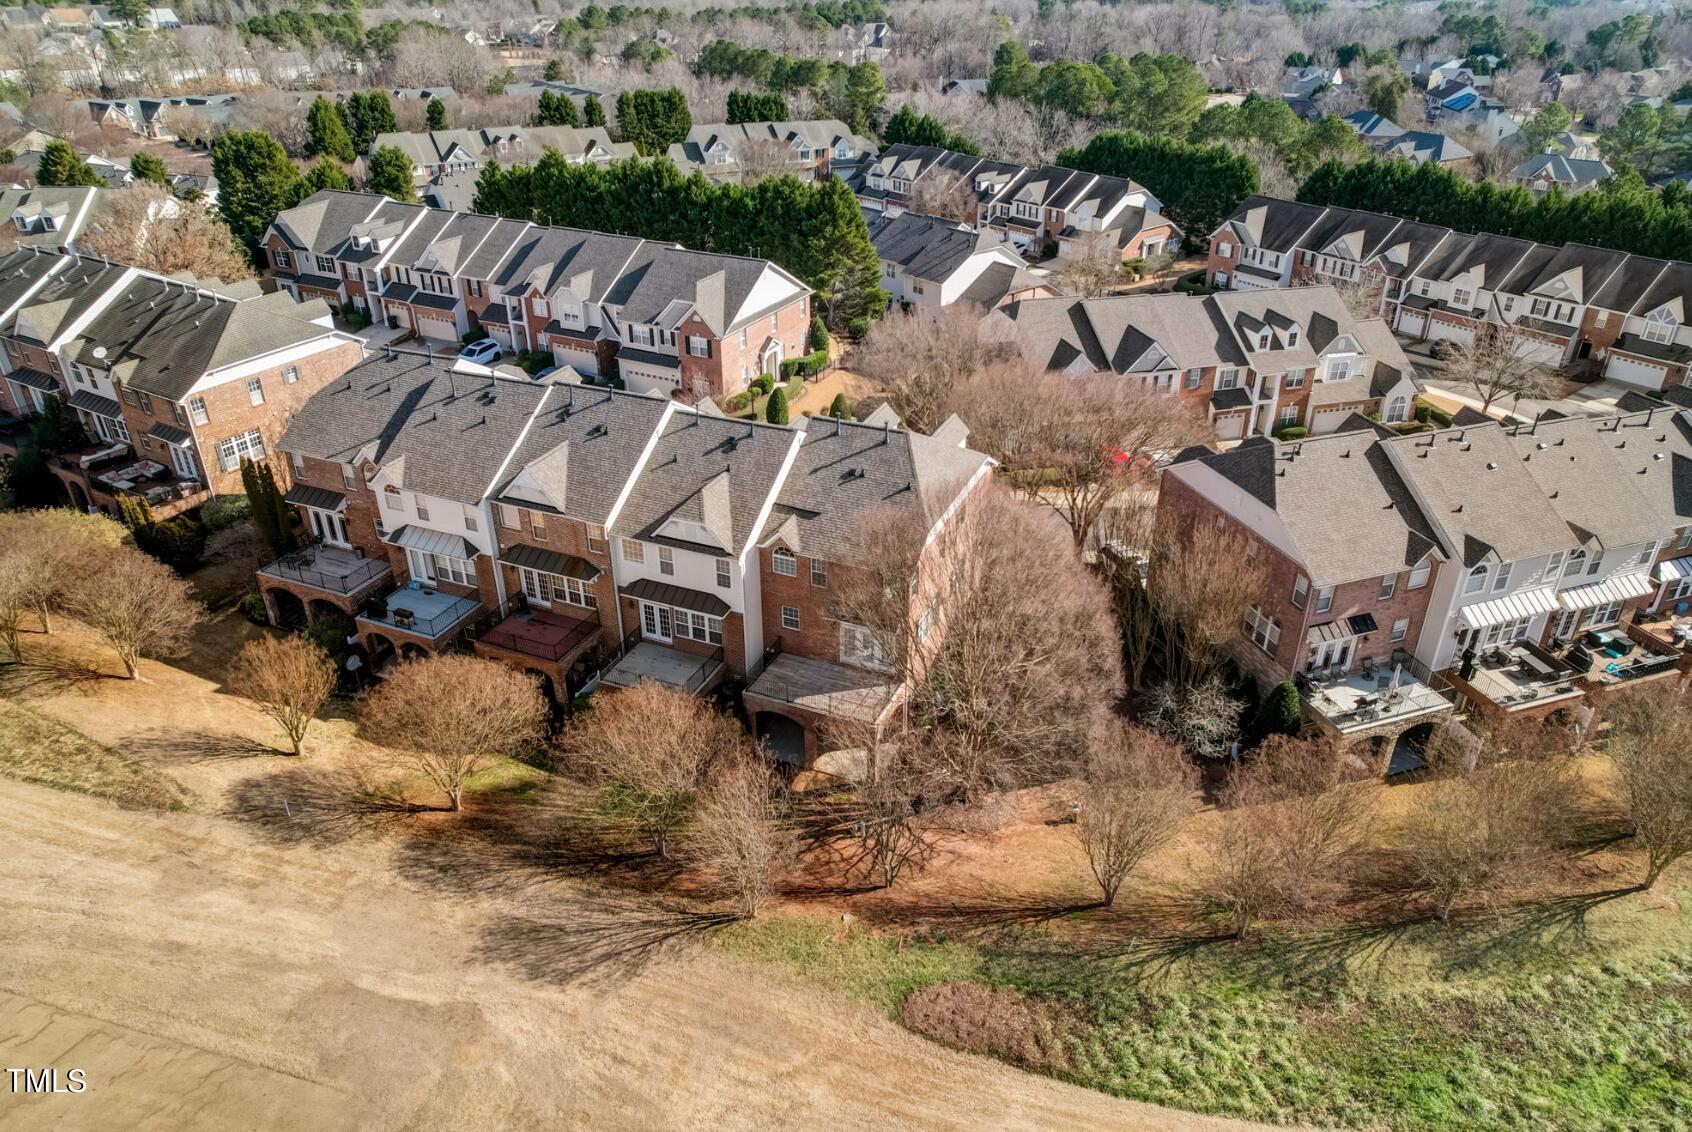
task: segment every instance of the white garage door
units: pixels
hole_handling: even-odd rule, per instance
[[[419,312],[416,327],[419,334],[436,340],[454,341],[458,340],[455,323],[449,319],[444,319]]]
[[[1562,365],[1565,354],[1565,347],[1561,344],[1544,340],[1523,337],[1519,347],[1521,355],[1543,365],[1554,367]]]
[[[1662,388],[1666,375],[1666,368],[1617,353],[1612,352],[1605,370],[1605,377],[1646,388],[1655,389]]]
[[[1242,438],[1246,418],[1243,413],[1235,413],[1215,417],[1213,423],[1217,436],[1223,440],[1232,440]]]
[[[1448,339],[1466,346],[1472,343],[1473,337],[1473,331],[1469,327],[1456,325],[1439,320],[1428,319],[1427,336],[1430,340]]]
[[[1421,337],[1427,321],[1423,312],[1401,309],[1398,321],[1398,328],[1401,333],[1414,337]]]
[[[1347,408],[1345,409],[1334,409],[1318,410],[1314,415],[1312,426],[1313,434],[1326,434],[1336,431],[1355,410]]]

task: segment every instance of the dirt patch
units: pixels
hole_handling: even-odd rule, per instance
[[[908,996],[901,1010],[901,1022],[912,1031],[953,1048],[991,1055],[1027,1068],[1049,1072],[1070,1069],[1070,1043],[1081,1022],[1075,1013],[1026,997],[1010,989],[966,982],[947,982],[920,989]]]
[[[183,807],[188,793],[169,776],[91,740],[47,716],[16,703],[0,700],[0,775],[111,800],[124,808],[174,809]]]

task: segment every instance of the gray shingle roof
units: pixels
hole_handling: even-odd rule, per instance
[[[812,418],[805,422],[805,437],[798,456],[778,496],[762,537],[782,536],[796,552],[840,563],[860,560],[864,523],[885,512],[914,513],[930,525],[937,523],[976,474],[991,463],[990,458],[947,438],[933,437],[901,429],[826,418]]]
[[[1346,432],[1279,444],[1258,436],[1222,454],[1193,448],[1177,457],[1176,466],[1197,461],[1276,511],[1292,541],[1298,558],[1316,587],[1396,573],[1416,565],[1437,546],[1434,531],[1409,490],[1395,473],[1374,432]]]
[[[128,269],[99,260],[83,259],[72,263],[52,276],[0,331],[7,336],[30,338],[44,345],[54,340],[75,314],[87,310],[124,279]]]
[[[666,402],[658,398],[566,383],[551,385],[543,405],[508,463],[504,475],[492,494],[502,498],[525,470],[543,462],[559,465],[549,482],[562,485],[562,499],[557,488],[546,491],[553,507],[565,515],[602,526],[663,414]],[[547,472],[535,477],[548,481]]]
[[[1526,465],[1548,494],[1557,493],[1550,503],[1577,533],[1587,532],[1607,547],[1618,547],[1663,537],[1692,521],[1692,421],[1685,412],[1667,408],[1603,418],[1575,417],[1518,428],[1512,438]]]
[[[316,393],[293,415],[278,448],[340,463],[355,463],[362,453],[382,467],[404,459],[402,481],[407,489],[467,504],[480,502],[528,422],[553,387],[524,380],[451,372],[451,361],[399,353],[371,358]]]
[[[906,211],[893,215],[882,212],[867,212],[871,239],[879,259],[900,265],[907,274],[938,283],[946,280],[974,254],[999,245],[991,236],[949,219]]]
[[[680,411],[673,414],[642,470],[615,525],[617,533],[657,542],[674,541],[659,536],[658,531],[672,516],[716,528],[718,518],[730,542],[729,553],[737,555],[753,534],[762,508],[769,499],[798,433],[791,429]],[[679,544],[712,553],[717,549],[694,543]]]

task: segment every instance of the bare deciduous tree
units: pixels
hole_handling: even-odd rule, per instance
[[[459,812],[466,783],[495,759],[541,740],[547,714],[542,695],[530,678],[498,662],[451,654],[403,663],[364,701],[359,724],[371,740],[393,748],[405,762],[448,796],[447,811]]]
[[[1569,762],[1559,755],[1535,759],[1512,745],[1502,729],[1483,736],[1478,755],[1449,742],[1435,741],[1427,754],[1436,776],[1418,786],[1404,817],[1400,842],[1419,883],[1433,896],[1435,917],[1446,923],[1458,902],[1469,897],[1489,897],[1545,868],[1555,833],[1565,817],[1574,782]]]
[[[1294,914],[1309,915],[1331,904],[1344,891],[1368,829],[1373,807],[1373,788],[1349,782],[1340,748],[1325,741],[1273,736],[1253,752],[1252,760],[1234,769],[1222,790],[1221,803],[1226,814],[1214,828],[1198,883],[1202,902],[1222,916],[1234,937],[1245,938],[1261,918]]]
[[[1219,759],[1227,756],[1239,735],[1241,715],[1246,704],[1232,695],[1218,677],[1209,675],[1191,684],[1162,683],[1153,689],[1148,706],[1151,717],[1160,729],[1182,744],[1197,757]]]
[[[752,186],[765,178],[793,172],[793,150],[785,142],[772,138],[754,138],[741,141],[735,148],[735,158],[740,170],[740,183]]]
[[[913,183],[909,203],[910,211],[974,225],[978,217],[978,202],[973,189],[966,178],[947,170],[935,169]]]
[[[909,311],[894,310],[872,323],[868,334],[847,360],[850,368],[882,384],[893,407],[911,428],[926,434],[941,424],[958,403],[957,384],[996,357],[1006,356],[1009,345],[984,341],[979,334],[979,314],[960,303],[936,308],[914,308]]]
[[[1552,383],[1544,366],[1534,359],[1530,349],[1534,340],[1510,324],[1486,323],[1476,329],[1473,342],[1463,347],[1449,365],[1448,373],[1452,380],[1471,386],[1482,399],[1481,412],[1487,412],[1495,401],[1507,396],[1515,400],[1548,396],[1552,390]]]
[[[910,726],[897,740],[901,755],[941,788],[968,796],[986,789],[1053,780],[1078,767],[1094,724],[1107,713],[1122,683],[1106,588],[1078,559],[1060,527],[1042,511],[991,482],[980,485],[931,542],[928,518],[908,511],[867,514],[859,528],[866,567],[831,580],[832,617],[865,628],[878,641],[896,684],[906,688],[905,714]]]
[[[166,566],[131,546],[118,546],[83,564],[74,589],[66,598],[67,611],[87,625],[118,654],[128,679],[137,679],[141,658],[167,658],[185,654],[195,628],[204,620],[205,608],[191,597],[188,585]]]
[[[686,823],[708,770],[742,756],[747,739],[736,722],[693,697],[651,681],[630,689],[599,697],[590,712],[570,729],[565,746],[580,767],[600,787],[602,808],[608,815],[624,819],[651,842],[656,854],[668,856],[670,838]]]
[[[1220,529],[1208,522],[1185,528],[1172,515],[1164,521],[1151,549],[1147,587],[1165,638],[1167,674],[1181,686],[1195,686],[1216,669],[1226,644],[1239,637],[1245,613],[1263,592],[1264,574],[1260,560],[1249,555],[1249,536],[1232,526]]]
[[[711,873],[716,891],[735,900],[743,917],[753,918],[793,861],[795,845],[791,830],[782,827],[778,784],[766,759],[750,754],[719,768],[710,778],[689,824],[686,842],[687,856]]]
[[[1112,293],[1123,278],[1121,252],[1112,232],[1091,232],[1078,240],[1071,241],[1071,247],[1056,264],[1056,276],[1060,287],[1067,294],[1087,298],[1097,297]]]
[[[1296,282],[1294,286],[1326,287],[1335,292],[1344,304],[1349,315],[1356,320],[1379,318],[1383,288],[1380,282],[1372,278],[1353,280],[1313,276]]]
[[[1692,852],[1692,715],[1683,694],[1673,697],[1654,691],[1650,695],[1635,694],[1605,708],[1612,724],[1609,751],[1617,769],[1623,802],[1632,825],[1634,841],[1645,854],[1644,889],[1653,887],[1666,869]]]
[[[122,542],[127,532],[119,525],[106,518],[64,508],[0,514],[0,637],[15,661],[22,659],[17,638],[25,615],[32,614],[39,620],[43,633],[52,633],[52,613],[62,609],[87,564]]]
[[[227,679],[233,692],[253,700],[261,712],[275,721],[290,741],[293,755],[302,756],[304,739],[311,721],[333,691],[336,678],[335,662],[318,646],[306,636],[264,637],[249,642],[236,657]]]
[[[1196,769],[1178,746],[1145,729],[1112,724],[1102,728],[1089,759],[1088,784],[1080,804],[1075,830],[1107,908],[1113,906],[1121,886],[1135,869],[1176,834],[1198,805]]]
[[[187,272],[202,280],[242,281],[254,275],[250,263],[225,224],[202,204],[176,199],[163,185],[140,182],[107,195],[93,231],[83,239],[92,251],[105,258],[167,275]]]
[[[1013,481],[1034,498],[1052,507],[1067,524],[1076,548],[1084,547],[1101,513],[1125,492],[1147,485],[1156,465],[1189,444],[1202,442],[1210,431],[1201,413],[1187,399],[1111,374],[1067,375],[1019,358],[993,362],[954,385],[954,411],[969,414],[972,444],[997,458]]]

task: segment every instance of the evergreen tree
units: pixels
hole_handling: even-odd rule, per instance
[[[132,156],[129,167],[130,172],[137,181],[148,181],[163,185],[169,184],[169,172],[163,161],[154,155],[143,152],[138,152]]]
[[[38,162],[36,174],[37,183],[42,186],[103,186],[105,182],[92,166],[82,159],[68,142],[55,138],[47,143]]]
[[[304,200],[320,191],[328,190],[351,191],[353,187],[352,179],[342,166],[333,158],[326,156],[319,158],[305,173],[301,181],[300,199]]]
[[[537,126],[556,126],[579,127],[581,123],[575,103],[567,94],[543,91],[539,97],[537,110],[532,123]]]
[[[660,90],[641,89],[624,91],[618,96],[617,107],[618,128],[621,140],[633,142],[643,155],[663,155],[670,146],[685,139],[693,124],[684,94],[674,87]]]
[[[809,324],[808,341],[810,351],[814,353],[827,350],[829,346],[829,341],[826,324],[821,315],[813,314]]]
[[[276,554],[283,554],[295,548],[298,543],[293,534],[291,509],[285,500],[285,496],[276,481],[272,470],[267,463],[258,468],[264,494],[272,515],[274,527],[277,533]]]
[[[582,106],[584,125],[588,127],[605,127],[607,123],[602,104],[596,95],[590,95],[585,98]]]
[[[1274,687],[1258,706],[1251,719],[1247,729],[1248,736],[1254,744],[1274,734],[1296,735],[1302,726],[1302,706],[1298,690],[1291,681],[1283,681]]]
[[[789,411],[785,388],[778,385],[771,392],[766,403],[766,421],[771,424],[784,425],[789,424]]]
[[[731,91],[727,97],[727,124],[733,124],[787,120],[789,113],[786,101],[779,92],[767,92]]]
[[[875,120],[886,98],[887,91],[885,81],[877,64],[871,60],[846,68],[844,84],[838,95],[834,91],[835,83],[831,80],[831,109],[854,133],[867,134],[873,133]]]
[[[367,161],[366,191],[380,193],[402,203],[416,203],[419,199],[416,191],[412,161],[401,149],[391,146],[384,146],[377,149]]]
[[[28,445],[49,456],[88,447],[90,441],[78,415],[65,398],[50,394],[44,398],[43,411],[30,420]]]
[[[933,116],[916,114],[908,104],[902,104],[899,110],[889,119],[882,132],[882,140],[887,144],[903,144],[941,148],[980,157],[980,147],[969,139],[949,131]]]
[[[1193,239],[1205,239],[1258,185],[1257,169],[1250,159],[1221,145],[1195,145],[1167,137],[1151,137],[1126,131],[1110,131],[1098,134],[1085,147],[1062,150],[1056,163],[1090,172],[1134,178],[1162,201],[1165,213]]]
[[[279,540],[275,512],[269,501],[255,463],[243,456],[240,467],[243,488],[249,503],[249,512],[262,541],[274,553]]]
[[[447,117],[445,105],[440,98],[431,98],[426,108],[426,121],[429,131],[439,131],[447,128]]]
[[[268,133],[255,131],[228,131],[217,138],[212,147],[212,173],[219,185],[218,208],[231,231],[251,254],[256,251],[265,230],[283,208],[290,207],[300,199],[301,177],[279,141]]]
[[[366,92],[362,120],[364,127],[370,132],[372,142],[380,134],[398,132],[398,124],[387,93],[381,90]],[[368,144],[362,148],[368,150]]]
[[[853,418],[844,393],[836,394],[829,407],[828,412],[829,417],[842,420],[849,420]]]
[[[306,155],[314,157],[329,157],[344,163],[354,161],[357,155],[354,141],[340,110],[331,100],[319,95],[314,100],[307,114],[307,128]]]
[[[543,74],[545,81],[552,82],[560,82],[566,79],[566,68],[563,60],[555,56],[548,59]]]

